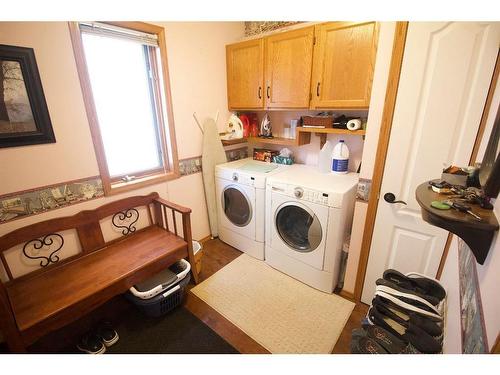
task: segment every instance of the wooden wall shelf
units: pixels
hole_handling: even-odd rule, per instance
[[[279,137],[269,138],[255,137],[251,137],[247,140],[251,143],[262,143],[266,144],[285,145],[296,146],[297,144],[297,140],[295,139],[283,138]]]
[[[297,130],[298,132],[305,133],[327,134],[340,134],[359,135],[363,136],[367,133],[366,132],[365,130],[359,130],[351,131],[346,129],[328,128],[320,128],[302,127],[298,127]]]
[[[335,134],[356,135],[363,136],[363,140],[366,133],[366,130],[361,130],[351,131],[346,129],[330,128],[321,128],[301,127],[297,127],[297,138],[301,133],[302,135],[314,133],[320,137],[320,148],[322,148],[325,143],[328,134]]]
[[[272,138],[252,137],[248,138],[249,143],[255,143],[270,144],[286,146],[301,146],[310,143],[310,133],[300,133],[297,127],[295,139],[287,138],[276,137]]]
[[[481,217],[482,221],[477,220],[467,213],[462,213],[454,209],[446,210],[441,210],[431,207],[431,202],[436,200],[441,201],[447,199],[447,195],[435,193],[426,181],[417,187],[416,192],[416,199],[421,207],[421,212],[423,220],[431,224],[447,230],[455,234],[464,240],[471,249],[479,264],[484,264],[495,233],[499,228],[498,222],[492,210],[483,209],[477,205],[470,205],[473,212]]]
[[[321,137],[321,148],[326,140],[326,136],[329,134],[341,134],[352,135],[365,136],[366,132],[365,130],[350,131],[346,129],[326,128],[314,128],[296,127],[296,135],[295,139],[278,137],[271,138],[253,137],[236,139],[226,140],[221,140],[224,146],[248,142],[251,143],[256,143],[287,146],[302,146],[310,143],[311,135],[313,132]]]
[[[221,140],[223,146],[228,146],[238,144],[245,143],[249,140],[246,138],[236,138],[238,139]]]

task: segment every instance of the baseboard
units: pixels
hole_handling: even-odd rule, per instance
[[[212,239],[212,237],[213,236],[209,235],[197,241],[201,244],[202,244]]]
[[[353,302],[357,302],[355,300],[354,294],[346,291],[345,290],[341,290],[338,294],[343,297]]]

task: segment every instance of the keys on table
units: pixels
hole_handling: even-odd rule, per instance
[[[448,200],[441,202],[460,212],[466,213],[474,217],[477,221],[482,221],[482,218],[478,215],[473,212],[472,213],[471,207],[459,202]]]

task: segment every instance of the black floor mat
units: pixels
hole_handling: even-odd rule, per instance
[[[106,353],[120,353],[124,354],[143,353],[201,354],[231,354],[239,352],[185,308],[181,307],[160,318],[148,318],[134,308],[117,324],[116,329],[120,337],[119,342],[107,349]]]
[[[145,354],[165,353],[169,354],[231,354],[238,353],[238,351],[195,316],[182,306],[159,318],[150,318],[141,313],[137,308],[127,303],[118,305],[111,303],[104,307],[113,312],[113,306],[118,307],[113,314],[107,314],[106,319],[110,321],[119,335],[119,341],[106,350],[106,354],[134,354],[138,353]],[[65,353],[82,353],[76,347],[80,335],[68,334],[66,327],[61,330],[53,332],[27,350],[31,353],[60,354]],[[102,316],[94,312],[81,320],[72,324],[80,327],[81,334],[90,327],[95,326]],[[0,353],[8,352],[5,345],[0,345]]]

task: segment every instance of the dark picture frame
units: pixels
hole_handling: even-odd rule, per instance
[[[0,43],[0,148],[50,143],[56,142],[42,86],[33,48],[4,45]]]

